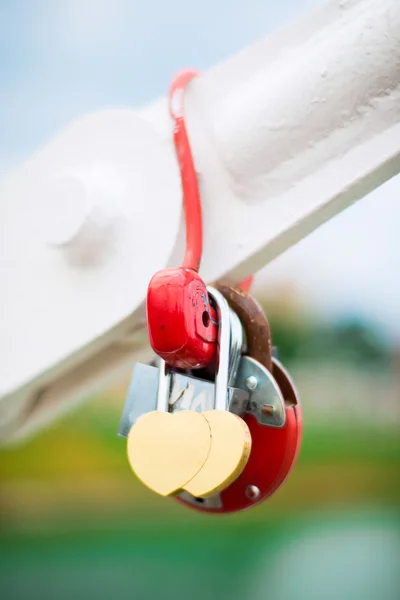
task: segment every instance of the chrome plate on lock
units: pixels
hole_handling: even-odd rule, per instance
[[[257,361],[250,357],[244,356],[241,359],[235,383],[235,387],[249,392],[250,396],[248,404],[245,410],[236,403],[234,399],[229,409],[236,413],[247,412],[254,415],[260,424],[280,428],[284,426],[286,421],[286,414],[285,410],[284,399],[277,383],[271,373]]]

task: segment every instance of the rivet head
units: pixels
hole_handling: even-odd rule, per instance
[[[260,495],[260,490],[257,486],[253,485],[249,485],[246,487],[245,494],[246,496],[249,500],[254,501],[258,499]]]
[[[99,265],[112,255],[117,237],[120,220],[119,210],[111,192],[112,186],[118,187],[118,179],[107,180],[106,185],[102,179],[86,176],[79,176],[65,174],[55,177],[47,182],[43,187],[40,200],[41,212],[41,220],[39,224],[42,239],[50,246],[59,250],[72,265],[84,267]]]
[[[247,388],[248,389],[252,391],[256,389],[258,384],[258,381],[256,377],[252,375],[250,376],[248,376],[245,380],[245,385]]]

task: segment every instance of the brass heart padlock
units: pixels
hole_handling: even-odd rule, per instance
[[[160,360],[157,409],[142,415],[132,427],[129,433],[127,449],[129,462],[137,477],[148,487],[163,496],[173,495],[184,489],[187,483],[197,474],[204,464],[210,452],[211,444],[211,431],[207,420],[201,412],[189,411],[184,411],[173,414],[168,412],[168,397],[169,375],[166,369],[165,361]]]
[[[245,467],[250,454],[251,440],[249,429],[244,420],[228,410],[229,398],[228,391],[237,374],[242,343],[242,330],[236,315],[230,310],[227,302],[220,292],[212,288],[207,289],[217,308],[219,327],[219,351],[215,377],[214,394],[214,408],[201,413],[190,410],[183,410],[173,414],[169,413],[170,383],[171,376],[164,361],[160,361],[157,397],[157,410],[142,415],[131,428],[128,437],[128,456],[132,469],[143,483],[161,495],[174,495],[183,490],[196,497],[203,498],[219,493],[237,478]]]

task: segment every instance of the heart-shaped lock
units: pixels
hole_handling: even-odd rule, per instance
[[[162,359],[159,368],[157,399],[157,410],[142,415],[131,428],[128,437],[128,457],[130,465],[137,476],[146,486],[163,496],[173,495],[184,489],[186,484],[200,471],[210,452],[211,444],[211,431],[207,420],[201,413],[193,411],[184,411],[174,414],[168,413],[168,405],[170,382],[170,376],[165,363]]]
[[[148,487],[162,496],[169,496],[180,492],[185,486],[201,469],[209,455],[211,444],[211,432],[207,419],[200,413],[192,411],[184,411],[174,414],[163,412],[157,410],[146,414],[139,418],[129,433],[127,450],[130,464],[137,477]]]

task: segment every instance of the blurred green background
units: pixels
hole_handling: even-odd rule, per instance
[[[231,516],[210,516],[199,514],[146,490],[134,477],[126,460],[125,441],[116,435],[128,380],[94,398],[45,432],[19,447],[3,449],[0,455],[1,511],[0,555],[0,598],[55,598],[59,599],[129,597],[141,599],[187,597],[194,600],[208,598],[273,598],[277,600],[335,598],[378,599],[398,597],[400,499],[398,422],[399,366],[397,354],[380,340],[367,324],[351,320],[322,323],[297,310],[290,300],[283,302],[281,293],[279,303],[272,298],[265,301],[281,359],[289,366],[299,388],[304,412],[304,437],[299,460],[287,482],[269,501],[248,511]]]

